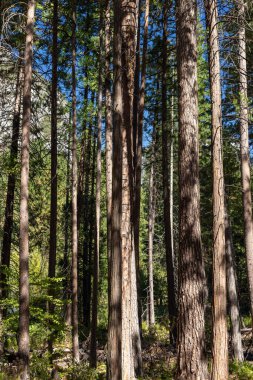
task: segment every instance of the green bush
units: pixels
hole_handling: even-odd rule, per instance
[[[236,375],[238,380],[252,380],[253,378],[253,365],[247,362],[241,363],[234,362],[230,364],[230,370],[231,374]]]

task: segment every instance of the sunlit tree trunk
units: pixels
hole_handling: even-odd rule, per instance
[[[224,179],[223,166],[222,143],[222,121],[221,98],[220,71],[219,43],[218,26],[218,13],[216,0],[205,0],[206,12],[209,37],[208,41],[209,49],[209,57],[212,116],[212,161],[213,183],[213,352],[212,375],[212,380],[226,380],[228,377],[228,351],[226,314],[226,263],[225,240],[225,219],[224,196]]]
[[[177,380],[208,380],[207,363],[205,356],[205,332],[204,309],[205,277],[201,243],[200,212],[199,171],[198,109],[197,66],[197,13],[195,0],[178,0],[177,7],[177,51],[179,98],[178,108],[179,120],[179,248],[179,279],[178,302],[178,326],[177,349]]]
[[[36,2],[33,0],[29,0],[28,5],[25,48],[24,77],[23,104],[22,134],[21,151],[21,177],[20,200],[20,245],[19,268],[19,331],[18,348],[19,356],[23,363],[23,367],[20,373],[21,380],[25,380],[29,379],[29,349],[30,345],[29,338],[29,240],[28,229],[29,225],[28,216],[28,195],[29,173],[29,152],[30,138],[31,116],[31,95],[32,73],[32,59],[33,55],[32,51],[33,45],[34,25],[34,21]]]
[[[249,145],[249,119],[247,86],[247,67],[246,46],[245,23],[245,4],[243,0],[238,0],[237,4],[238,8],[238,24],[239,28],[238,33],[239,40],[238,45],[239,75],[239,92],[240,112],[239,116],[240,118],[240,138],[241,160],[241,171],[242,191],[243,207],[244,229],[245,249],[246,253],[248,276],[250,303],[252,322],[253,327],[253,231],[252,208],[251,181]]]
[[[72,144],[72,347],[73,361],[77,363],[79,362],[79,348],[78,325],[78,269],[77,265],[78,261],[78,241],[77,218],[77,182],[78,178],[77,173],[77,164],[76,121],[76,51],[76,4],[75,0],[74,0],[72,6],[72,76]]]

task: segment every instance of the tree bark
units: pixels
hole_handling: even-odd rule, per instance
[[[176,317],[177,313],[176,306],[175,283],[174,272],[174,265],[172,245],[171,232],[170,205],[169,178],[168,148],[169,139],[168,137],[167,114],[167,40],[168,34],[167,29],[168,7],[167,1],[164,1],[163,14],[163,37],[162,60],[162,162],[163,184],[163,194],[164,208],[163,212],[165,235],[166,266],[167,272],[167,282],[168,304],[171,334],[172,341],[175,341],[176,337]]]
[[[114,0],[114,7],[114,74],[113,103],[113,156],[112,160],[113,164],[112,171],[112,232],[111,239],[112,243],[111,250],[111,262],[110,277],[111,291],[109,295],[109,312],[108,335],[108,370],[107,377],[111,380],[122,380],[122,339],[121,335],[122,323],[122,268],[121,245],[121,229],[122,207],[122,145],[121,141],[122,137],[123,113],[122,92],[122,63],[121,59],[122,49],[121,26],[122,20],[122,15],[121,0]]]
[[[239,39],[238,44],[239,68],[239,86],[240,98],[239,96],[240,111],[239,115],[240,121],[240,143],[241,165],[242,196],[243,208],[244,230],[244,235],[247,266],[249,289],[252,324],[253,329],[253,231],[252,208],[251,181],[249,145],[249,122],[248,99],[247,71],[246,48],[245,21],[245,6],[243,0],[238,0],[238,23],[239,27],[238,34]]]
[[[212,352],[213,356],[212,371],[212,380],[224,380],[228,379],[228,354],[226,312],[226,262],[225,239],[225,219],[224,196],[224,179],[223,166],[222,143],[222,121],[221,98],[220,71],[219,45],[218,24],[218,13],[216,0],[207,0],[205,5],[209,37],[209,58],[210,80],[212,107],[212,160],[213,182],[213,345]]]
[[[110,26],[110,0],[106,0],[105,21],[105,101],[106,135],[106,182],[107,216],[107,245],[108,267],[108,294],[110,294],[110,285],[111,249],[111,234],[112,200],[112,113],[111,90],[110,60],[111,52],[110,45],[111,39],[110,35],[111,31]],[[109,298],[108,301],[109,304]]]
[[[78,241],[77,218],[77,183],[78,179],[77,172],[77,163],[76,130],[76,66],[76,1],[74,0],[72,6],[72,75],[72,142],[72,337],[73,361],[77,363],[79,362],[79,348],[78,325],[78,270],[77,266],[78,260]]]
[[[227,287],[227,292],[229,304],[229,309],[231,324],[231,336],[233,355],[234,360],[238,362],[243,362],[244,360],[242,341],[240,326],[240,316],[239,301],[238,297],[236,275],[234,257],[234,250],[232,232],[229,218],[225,202],[225,226],[226,248],[226,265]]]
[[[96,344],[97,334],[97,320],[98,298],[99,267],[100,241],[100,226],[101,212],[100,208],[101,198],[101,166],[102,168],[101,159],[101,145],[102,123],[102,98],[103,94],[102,77],[102,54],[101,54],[103,47],[103,11],[102,0],[100,0],[100,30],[99,43],[100,47],[99,52],[99,66],[98,89],[98,114],[97,137],[97,163],[96,186],[96,213],[95,236],[95,248],[94,252],[93,275],[93,287],[92,310],[91,342],[90,347],[90,364],[92,368],[96,368],[97,364]]]
[[[20,370],[21,380],[25,380],[29,379],[29,292],[29,240],[28,229],[29,225],[28,214],[28,195],[29,173],[29,155],[30,135],[31,113],[31,95],[32,73],[32,63],[33,51],[32,53],[34,30],[34,21],[36,2],[33,0],[29,0],[28,5],[26,33],[25,50],[24,77],[23,104],[22,135],[21,150],[21,176],[20,199],[20,245],[19,268],[19,330],[18,351],[24,367]]]
[[[151,159],[151,163],[149,183],[149,208],[148,231],[148,277],[149,281],[148,302],[148,325],[151,326],[155,323],[154,297],[153,271],[153,252],[154,230],[155,221],[156,199],[156,187],[154,175],[155,151],[155,138],[156,140],[155,133],[156,135],[155,127],[154,123],[153,131],[152,152]]]
[[[177,349],[177,380],[208,380],[207,362],[205,358],[205,326],[204,317],[205,277],[201,243],[200,212],[199,171],[198,111],[197,66],[197,13],[195,0],[178,0],[177,9],[177,50],[179,97],[179,200],[179,280],[178,303],[178,326]]]
[[[14,197],[15,193],[16,179],[15,169],[18,153],[18,145],[20,125],[21,92],[22,82],[23,81],[22,74],[23,69],[20,61],[18,63],[18,69],[16,87],[15,91],[14,112],[12,126],[12,135],[10,151],[10,173],[8,174],[6,202],[4,218],[3,235],[1,258],[0,275],[0,299],[3,300],[7,298],[8,294],[8,274],[7,272],[10,266],[11,248],[13,224]],[[0,356],[3,352],[4,345],[3,338],[3,318],[6,314],[7,310],[1,304],[0,309]]]
[[[57,91],[58,77],[57,75],[58,59],[58,0],[54,0],[53,5],[53,30],[52,53],[52,77],[51,100],[51,194],[50,217],[50,229],[49,252],[49,261],[48,274],[49,280],[55,279],[56,263],[57,239]],[[55,332],[53,327],[51,327],[48,344],[49,353],[52,353],[53,349],[53,344]],[[54,297],[54,282],[49,282],[49,297]],[[52,316],[54,313],[54,303],[49,301],[49,312]]]

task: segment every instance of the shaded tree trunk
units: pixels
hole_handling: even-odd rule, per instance
[[[112,161],[113,165],[112,170],[112,212],[111,259],[110,278],[111,290],[109,296],[109,311],[108,334],[108,354],[107,361],[108,365],[107,372],[107,378],[111,380],[122,380],[122,338],[121,334],[122,324],[122,268],[121,245],[121,229],[122,207],[122,135],[123,115],[122,92],[122,64],[121,60],[122,48],[121,25],[122,21],[122,4],[121,0],[114,0],[114,15],[118,15],[114,19],[114,75],[113,98],[113,156]]]
[[[247,71],[246,48],[245,21],[245,5],[243,0],[238,0],[237,4],[238,6],[238,23],[239,27],[238,34],[239,39],[238,44],[239,70],[239,87],[240,95],[239,99],[240,109],[240,143],[241,165],[242,196],[243,204],[244,232],[245,247],[247,264],[249,289],[252,324],[253,327],[253,231],[252,208],[251,181],[249,145],[249,121],[248,100]]]
[[[22,73],[23,69],[20,61],[18,63],[18,69],[16,87],[15,91],[14,112],[12,126],[12,134],[10,152],[10,173],[8,174],[6,202],[4,218],[3,237],[1,257],[0,278],[0,297],[2,301],[8,297],[8,273],[5,271],[9,269],[10,264],[13,223],[14,200],[16,181],[16,174],[14,172],[18,154],[18,145],[20,125],[21,92],[22,82]],[[6,309],[2,306],[0,306],[0,355],[3,351],[3,318],[6,313]]]
[[[224,179],[223,166],[222,143],[222,122],[221,99],[219,48],[218,21],[218,13],[216,0],[208,0],[205,2],[209,37],[209,59],[212,108],[212,161],[213,183],[213,345],[212,352],[213,356],[212,371],[212,380],[226,380],[228,377],[228,354],[226,312],[226,263],[225,240],[225,219],[224,196]]]
[[[149,282],[148,301],[148,324],[152,326],[155,322],[154,298],[153,270],[153,252],[154,230],[155,220],[156,198],[156,187],[154,175],[155,151],[155,138],[156,140],[155,133],[156,135],[155,129],[155,125],[154,123],[153,131],[152,152],[151,159],[151,163],[149,183],[149,208],[148,231],[148,278]]]
[[[164,214],[165,244],[166,258],[167,280],[168,306],[172,341],[175,341],[176,337],[176,317],[177,313],[176,308],[175,282],[174,275],[174,265],[171,234],[170,204],[169,179],[168,145],[169,144],[167,120],[167,42],[168,34],[167,29],[168,7],[167,1],[165,1],[163,9],[163,37],[162,60],[162,162],[163,184],[163,190]]]
[[[234,250],[232,232],[229,218],[228,213],[226,209],[226,203],[225,205],[225,227],[226,249],[226,265],[227,287],[227,292],[229,304],[229,309],[231,324],[231,335],[233,355],[234,360],[240,362],[244,361],[244,360],[241,331],[240,330],[240,315],[239,302],[237,288],[236,274],[235,269],[234,254]]]
[[[99,58],[99,67],[98,90],[98,114],[97,137],[97,163],[96,186],[96,212],[95,235],[95,247],[94,252],[93,275],[93,287],[92,310],[91,342],[90,347],[90,363],[91,367],[96,368],[97,364],[96,344],[97,334],[97,321],[98,299],[99,266],[100,244],[100,224],[101,212],[100,208],[101,198],[101,166],[102,168],[101,159],[101,145],[102,123],[102,98],[103,94],[102,79],[102,54],[101,54],[103,47],[103,11],[102,0],[100,0],[100,35],[99,39],[100,43]]]
[[[111,251],[111,226],[112,204],[112,118],[111,85],[110,62],[111,50],[110,45],[111,39],[110,35],[111,31],[110,26],[110,0],[106,0],[105,21],[105,107],[106,129],[106,183],[107,217],[107,245],[108,267],[108,294],[110,294],[110,271],[111,263],[110,265]],[[109,304],[109,297],[108,302]]]
[[[29,379],[29,299],[29,240],[28,229],[29,225],[28,214],[28,195],[29,173],[29,154],[31,118],[31,95],[32,73],[32,59],[33,55],[32,51],[34,31],[34,21],[36,2],[33,0],[29,0],[28,5],[26,32],[24,74],[23,105],[22,133],[21,152],[21,167],[20,202],[20,245],[19,268],[19,328],[18,351],[23,364],[23,367],[20,373],[21,380]]]
[[[179,278],[178,305],[178,326],[177,349],[177,380],[208,380],[207,362],[205,358],[205,323],[204,318],[205,276],[201,243],[200,212],[199,171],[198,111],[197,66],[197,13],[195,0],[179,0],[177,6],[177,51],[179,94],[179,198]]]
[[[73,358],[74,362],[79,363],[79,348],[78,325],[78,269],[77,265],[78,261],[78,241],[77,218],[77,168],[76,133],[76,64],[76,1],[74,0],[72,6],[72,75],[72,340]]]
[[[53,5],[53,30],[52,53],[52,77],[51,100],[51,193],[50,216],[50,229],[49,252],[49,261],[48,274],[49,280],[55,278],[56,270],[57,233],[57,89],[58,77],[57,75],[58,59],[58,0],[54,0]],[[53,344],[55,332],[53,326],[51,326],[48,344],[49,352],[53,353]],[[49,297],[54,297],[54,284],[52,281],[49,285]],[[49,312],[52,316],[54,313],[54,303],[49,301]]]

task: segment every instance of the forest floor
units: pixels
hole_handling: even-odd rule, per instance
[[[68,343],[56,345],[53,355],[53,364],[50,364],[49,357],[46,349],[41,350],[37,350],[31,353],[31,380],[47,380],[51,379],[60,380],[102,380],[106,379],[106,351],[105,347],[106,331],[102,329],[99,333],[100,342],[97,353],[98,355],[98,365],[97,370],[93,370],[88,366],[89,337],[82,343],[80,351],[81,361],[79,365],[73,366],[72,364],[71,351]],[[175,371],[176,357],[175,349],[169,343],[169,333],[167,329],[161,325],[157,325],[150,329],[143,328],[143,380],[173,380]],[[230,362],[230,380],[253,380],[253,346],[251,332],[246,329],[243,334],[243,338],[245,350],[245,362],[241,364]],[[9,353],[0,362],[0,380],[19,380],[18,371],[18,364],[14,354]],[[208,356],[211,354],[210,347],[207,347],[208,351]]]

